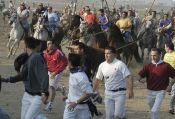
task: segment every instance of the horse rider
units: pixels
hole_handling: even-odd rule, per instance
[[[160,9],[162,10],[158,13],[160,14],[160,19],[163,19],[164,18],[164,14],[165,14],[163,9]]]
[[[14,4],[13,4],[12,0],[10,0],[9,3],[8,9],[13,9],[14,8]]]
[[[108,29],[109,26],[108,25],[109,21],[107,16],[104,11],[104,9],[99,9],[98,13],[99,11],[98,19],[98,23],[100,26],[102,31],[103,29],[104,31]]]
[[[146,24],[145,28],[146,27],[146,29],[145,29],[141,31],[140,32],[139,30],[138,37],[143,36],[143,35],[145,32],[145,30],[150,30],[151,33],[156,35],[153,36],[157,37],[156,33],[157,35],[156,31],[158,23],[156,16],[157,12],[156,14],[156,11],[152,11],[151,10],[147,11],[147,13],[148,14],[142,21],[143,23],[150,23],[151,25],[151,27],[149,28],[147,28],[149,26]]]
[[[20,23],[24,31],[26,37],[28,35],[29,31],[29,25],[28,21],[29,15],[30,14],[28,9],[26,7],[25,3],[23,2],[19,5],[21,6],[17,8],[17,14],[19,17]]]
[[[84,7],[80,10],[79,15],[83,18],[85,17],[83,16],[85,12],[85,7]]]
[[[117,21],[116,24],[118,26],[122,33],[124,37],[125,42],[128,42],[126,43],[131,42],[129,40],[131,33],[132,23],[130,19],[128,17],[128,13],[124,11],[122,14],[121,18],[119,18],[121,19]]]
[[[50,5],[48,8],[48,11],[44,13],[44,17],[48,20],[47,23],[47,28],[49,33],[49,37],[52,38],[53,38],[56,31],[56,29],[58,25],[58,15],[54,12],[52,7]]]
[[[166,35],[168,39],[171,39],[172,30],[171,29],[172,20],[168,18],[168,14],[164,14],[164,18],[160,20],[159,26],[159,30],[158,31],[162,33],[166,33],[163,35]]]
[[[175,15],[175,8],[173,6],[170,11],[170,16],[172,19]]]
[[[157,12],[156,11],[153,11],[149,12],[149,15],[145,17],[144,21],[143,19],[143,22],[150,21],[152,22],[152,26],[155,30],[157,28],[158,22],[157,18],[156,17]]]
[[[64,11],[63,9],[63,14],[60,18],[60,26],[62,27],[64,31],[67,31],[69,28],[71,20],[72,14],[72,10],[69,8],[65,7]]]
[[[92,23],[96,22],[96,14],[91,12],[90,8],[88,7],[90,6],[86,6],[85,9],[85,13],[86,15],[84,17],[85,24],[86,22],[89,26],[89,24],[94,24]]]
[[[134,36],[136,35],[134,31],[134,29],[135,29],[137,24],[136,21],[134,14],[134,11],[132,10],[128,10],[128,19],[129,17],[132,23],[131,31],[131,35]]]
[[[37,9],[35,14],[38,15],[43,15],[44,14],[46,10],[43,5],[43,3],[40,3]]]

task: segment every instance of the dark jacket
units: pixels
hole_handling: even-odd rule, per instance
[[[41,53],[35,53],[35,52],[31,54],[23,66],[22,70],[21,71],[18,75],[11,77],[8,80],[9,82],[14,83],[20,81],[24,81],[25,89],[27,91],[33,93],[44,93],[48,92],[49,80],[47,66],[43,58],[40,54]]]

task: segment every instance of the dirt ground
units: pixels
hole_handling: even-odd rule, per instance
[[[17,83],[13,84],[7,83],[9,84],[3,83],[2,85],[2,89],[0,93],[0,107],[7,111],[11,118],[12,119],[20,119],[21,98],[22,98],[24,91],[24,87],[22,82]],[[128,98],[126,103],[127,117],[129,119],[149,119],[149,110],[148,105],[147,105],[145,84],[139,84],[136,80],[135,83],[135,89],[134,87],[135,94],[135,98],[130,100]],[[0,19],[0,74],[4,77],[6,77],[11,76],[16,74],[13,67],[13,62],[15,57],[13,57],[9,59],[6,57],[8,52],[8,48],[6,47],[7,39],[8,41],[7,36],[10,30],[8,25],[2,21],[1,16]],[[52,112],[51,113],[47,113],[43,111],[41,112],[43,113],[49,117],[49,119],[62,119],[63,112],[64,108],[64,102],[61,101],[61,96],[60,92],[57,92],[57,95],[54,104],[54,108]],[[175,117],[175,116],[169,114],[167,110],[168,110],[169,101],[171,97],[167,94],[163,103],[161,107],[161,119],[174,119]],[[135,77],[137,73],[141,66],[142,65],[138,65],[134,60],[130,67],[130,69]],[[68,78],[68,72],[65,72],[63,78],[62,76],[61,84],[63,84],[67,86]],[[98,109],[102,111],[104,114],[104,104],[100,104],[99,106],[98,104]],[[17,55],[22,52],[23,48],[23,42],[21,42],[20,48],[17,52]],[[101,89],[101,93],[104,99],[104,88],[102,84]],[[94,119],[104,119],[104,115],[100,117],[94,117]],[[44,104],[43,106],[42,110],[44,108]]]

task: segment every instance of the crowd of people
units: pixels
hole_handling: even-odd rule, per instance
[[[48,21],[47,25],[47,29],[50,35],[47,41],[47,47],[42,53],[40,48],[41,41],[29,36],[29,24],[28,19],[30,15],[30,7],[26,7],[25,3],[21,3],[17,9],[17,13],[19,16],[20,22],[25,30],[25,34],[26,36],[24,40],[25,48],[25,52],[16,58],[16,62],[19,66],[14,68],[18,71],[17,75],[0,79],[4,82],[17,83],[15,82],[23,81],[25,90],[22,100],[21,113],[21,119],[35,119],[39,118],[42,103],[46,104],[45,111],[51,112],[53,109],[56,92],[59,86],[59,80],[61,79],[63,72],[66,68],[68,66],[69,71],[68,94],[64,93],[63,98],[65,105],[63,119],[92,119],[95,113],[98,117],[100,113],[92,100],[92,98],[100,97],[98,89],[101,80],[104,80],[105,86],[105,115],[106,119],[126,119],[127,115],[126,116],[125,104],[127,97],[126,95],[128,90],[128,97],[129,99],[134,97],[133,81],[134,79],[129,69],[125,63],[116,58],[116,50],[112,47],[109,46],[104,49],[104,54],[105,60],[99,66],[94,80],[93,81],[91,71],[89,71],[89,65],[88,58],[84,53],[85,44],[78,42],[74,43],[74,47],[72,47],[72,53],[69,53],[67,57],[56,45],[52,38],[56,27],[62,23],[62,27],[66,27],[69,22],[62,21],[62,19],[69,21],[69,16],[72,15],[70,9],[65,9],[61,19],[59,15],[54,12],[52,6],[44,7],[42,3],[40,4],[33,14],[44,17]],[[161,59],[161,51],[157,48],[152,48],[150,53],[151,61],[150,63],[143,66],[143,68],[139,71],[137,80],[142,83],[147,82],[148,98],[148,104],[150,108],[150,119],[160,119],[160,107],[167,91],[172,95],[169,107],[169,113],[174,115],[175,95],[175,59],[174,44],[171,42],[167,42],[164,47],[166,52],[163,59]],[[85,6],[80,12],[79,14],[83,20],[87,25],[92,24],[95,22],[98,23],[103,31],[107,31],[111,22],[115,23],[117,27],[119,27],[126,43],[131,42],[130,37],[136,37],[138,33],[138,29],[137,28],[141,22],[138,17],[136,11],[132,10],[124,11],[116,11],[115,9],[108,15],[105,9],[99,9],[96,13],[91,11],[90,6]],[[158,27],[158,32],[165,33],[168,39],[172,39],[174,30],[174,18],[170,18],[168,14],[163,14],[163,17],[159,21],[156,16],[156,11],[148,10],[142,22],[150,21],[152,24],[152,29],[155,33]],[[20,65],[19,63],[19,57],[26,55]],[[9,4],[9,9],[14,8],[14,6],[11,0]],[[138,34],[141,35],[145,32],[143,31]],[[146,77],[146,80],[142,79]]]

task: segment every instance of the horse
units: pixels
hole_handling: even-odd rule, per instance
[[[105,59],[104,50],[93,48],[83,43],[81,43],[81,47],[83,50],[83,54],[81,54],[82,56],[83,65],[87,68],[84,68],[87,70],[85,71],[87,75],[91,82],[92,79],[93,80],[94,77],[98,69],[98,67],[100,64],[101,63],[104,61],[105,61]],[[74,49],[74,45],[75,47],[79,41],[73,41],[71,45],[65,48],[68,48],[71,53],[75,53],[73,49]]]
[[[144,49],[147,48],[148,50],[148,54],[150,53],[151,49],[156,47],[157,39],[156,33],[154,32],[152,26],[152,22],[150,21],[148,21],[144,23],[141,28],[139,33],[138,34],[137,38],[139,41],[139,46],[141,50],[142,55],[141,56],[143,62],[144,59]]]
[[[10,19],[11,15],[16,11],[14,8],[9,9],[5,8],[2,10],[3,20],[4,22],[7,15],[8,19]]]
[[[43,16],[39,16],[41,17],[38,17],[38,21],[37,22],[34,26],[34,30],[35,28],[33,37],[37,39],[41,40],[41,51],[45,50],[47,47],[46,40],[47,42],[48,36],[48,31],[45,25],[45,21]]]
[[[49,32],[47,27],[47,23],[48,21],[43,17],[45,16],[39,16],[36,25],[34,25],[35,27],[35,31],[33,37],[37,39],[41,40],[41,51],[45,50],[47,47],[46,42],[48,39],[49,38],[51,38],[55,43],[58,48],[61,49],[61,46],[60,45],[62,40],[64,36],[64,32],[62,28],[58,26],[55,28],[54,32],[52,32],[52,36],[51,37],[49,36]]]
[[[104,49],[107,45],[108,47],[108,43],[106,34],[103,30],[102,32],[100,25],[98,23],[94,22],[93,24],[88,24],[87,27],[87,34],[91,34],[92,37],[90,38],[88,42],[90,43],[88,45],[91,47],[99,49],[101,48]]]
[[[38,21],[38,15],[37,14],[33,12],[32,17],[32,19],[30,25],[31,36],[33,36],[35,31],[34,27],[37,23]]]
[[[117,52],[117,57],[122,60],[127,64],[125,65],[129,65],[132,60],[133,55],[134,56],[136,61],[139,63],[143,62],[142,61],[139,54],[138,50],[138,46],[136,42],[135,41],[129,42],[125,42],[125,41],[122,34],[120,30],[115,24],[111,23],[111,24],[107,32],[107,39],[109,46],[111,46],[115,48]],[[122,59],[120,56],[121,52],[122,54]]]
[[[17,13],[13,13],[10,19],[9,20],[9,24],[12,25],[12,28],[10,32],[10,36],[9,40],[7,44],[8,49],[9,47],[9,52],[7,57],[9,58],[12,54],[14,56],[16,52],[19,47],[19,45],[20,41],[24,38],[25,34],[25,31],[20,21],[19,20],[19,15],[18,17]],[[13,40],[14,42],[11,44],[11,43]]]
[[[70,19],[70,24],[69,22],[70,26],[69,24],[70,28],[68,28],[68,31],[66,35],[68,39],[70,39],[74,41],[75,40],[79,39],[81,36],[80,35],[80,31],[79,27],[82,20],[82,18],[78,15],[72,15]]]

